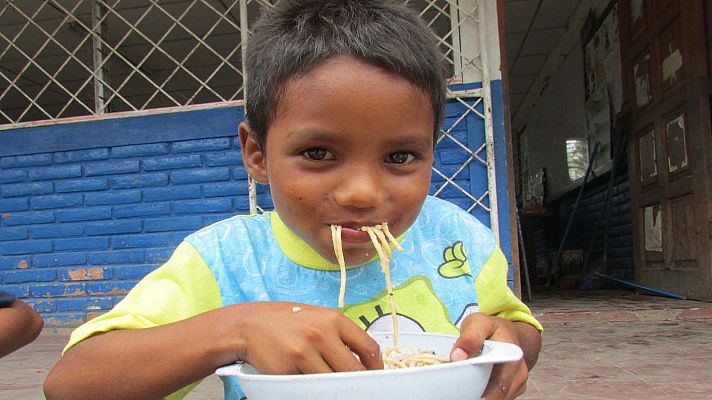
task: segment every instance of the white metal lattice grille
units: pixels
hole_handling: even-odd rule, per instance
[[[0,123],[12,123],[123,111],[130,111],[234,100],[242,97],[241,41],[238,1],[203,0],[186,1],[91,0],[51,1],[27,0],[22,2],[6,1],[0,9],[0,89]]]
[[[472,203],[466,208],[468,212],[479,206],[489,212],[490,208],[486,203],[488,192],[482,193],[479,198],[458,184],[458,178],[472,162],[478,162],[485,166],[487,165],[486,156],[486,143],[483,143],[475,148],[471,148],[451,133],[464,122],[470,113],[484,119],[484,115],[476,108],[482,104],[482,98],[478,98],[473,102],[469,102],[465,99],[461,98],[454,99],[465,108],[464,112],[458,116],[454,123],[446,129],[442,131],[442,135],[438,141],[438,146],[444,141],[451,141],[456,147],[458,151],[465,154],[465,159],[459,164],[457,169],[449,173],[442,171],[436,167],[433,167],[433,172],[445,180],[446,184],[439,187],[432,195],[439,196],[449,184],[458,189],[465,197],[469,199]]]
[[[242,57],[243,43],[249,39],[249,26],[258,16],[262,8],[271,7],[275,0],[7,0],[0,2],[0,129],[21,127],[31,122],[124,111],[135,111],[237,100],[244,98]],[[496,216],[496,190],[488,72],[482,28],[484,0],[405,0],[434,31],[448,62],[454,84],[482,81],[482,88],[451,92],[449,97],[463,111],[445,130],[438,146],[461,152],[459,165],[434,169],[434,181],[439,182],[432,194],[445,197],[460,197],[467,211],[481,210]],[[473,190],[473,185],[461,183],[473,163],[486,167],[488,184],[483,191]],[[481,140],[468,144],[453,133],[464,125],[466,120],[480,125]],[[493,229],[497,233],[496,218],[489,218]]]

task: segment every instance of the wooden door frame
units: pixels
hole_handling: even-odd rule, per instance
[[[620,0],[619,5],[622,70],[624,97],[632,107],[632,130],[628,142],[628,159],[630,175],[631,211],[635,255],[636,277],[645,283],[662,287],[666,286],[704,298],[712,298],[712,253],[710,237],[712,230],[712,184],[710,179],[712,154],[710,115],[710,94],[712,90],[709,56],[706,40],[695,40],[695,38],[712,38],[712,32],[705,31],[705,15],[708,23],[712,22],[712,0],[684,0],[684,5],[676,7],[677,0],[661,3],[654,1],[644,2],[649,9],[643,16],[647,28],[633,38],[630,11],[630,0]],[[673,271],[686,270],[675,267],[675,259],[672,227],[670,223],[672,204],[676,199],[691,194],[694,198],[692,214],[697,222],[693,230],[697,267],[689,269],[689,279],[676,275],[683,283],[677,286],[671,280]],[[685,79],[663,94],[662,79],[651,74],[660,73],[655,67],[660,57],[657,37],[672,25],[678,15],[681,34]],[[689,163],[687,171],[669,173],[667,166],[667,147],[664,139],[666,117],[679,110],[684,111],[687,136],[687,151]],[[659,267],[651,268],[646,265],[646,253],[642,225],[643,207],[658,203],[663,209],[663,258]],[[640,163],[637,150],[640,134],[654,126],[657,152],[663,159],[657,161],[658,174],[654,185],[646,187],[641,183]],[[633,65],[646,50],[652,56],[650,84],[653,98],[650,104],[635,111],[635,94]],[[656,4],[665,4],[665,10],[658,15],[659,21],[653,21]]]

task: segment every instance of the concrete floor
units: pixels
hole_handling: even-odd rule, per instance
[[[530,306],[545,326],[542,351],[538,364],[531,374],[528,391],[520,399],[646,399],[712,399],[712,304],[639,295],[622,291],[601,291],[573,292],[535,292]],[[25,400],[42,399],[41,385],[67,339],[69,331],[46,329],[39,339],[28,346],[0,360],[0,399]],[[210,377],[186,398],[193,400],[222,398],[222,389],[218,378]]]
[[[544,335],[543,348],[538,364],[532,371],[527,392],[521,399],[647,399],[712,399],[712,319],[695,321],[665,321],[643,322],[639,321],[574,323],[549,325]]]

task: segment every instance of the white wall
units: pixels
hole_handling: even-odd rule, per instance
[[[546,200],[550,200],[577,186],[570,181],[567,168],[565,142],[568,138],[586,138],[584,90],[584,70],[582,46],[580,40],[547,86],[543,94],[538,98],[532,112],[527,116],[526,129],[526,138],[529,155],[529,173],[534,174],[542,167],[546,169]]]

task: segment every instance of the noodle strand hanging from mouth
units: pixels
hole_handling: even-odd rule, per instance
[[[380,225],[376,225],[376,227],[368,227],[376,236],[379,240],[382,248],[387,257],[389,262],[392,257],[392,252],[388,240],[383,232],[380,228]],[[386,265],[386,269],[390,269],[390,263]]]
[[[342,230],[342,226],[338,225],[331,225],[332,240],[334,247],[335,255],[337,259],[340,269],[340,287],[338,305],[340,309],[344,307],[344,303],[346,283],[346,269],[343,251],[342,241],[341,236]]]
[[[388,223],[387,222],[383,222],[382,224],[377,227],[380,227],[393,245],[401,252],[405,250],[390,231],[388,227]]]
[[[367,232],[380,258],[380,265],[385,277],[387,290],[391,311],[391,315],[394,331],[394,335],[393,339],[395,348],[398,346],[398,326],[397,313],[392,286],[390,272],[390,246],[386,240],[385,242],[385,236],[380,230],[373,227],[362,227],[361,229]],[[386,244],[385,251],[380,241],[381,237]]]
[[[379,257],[381,269],[385,277],[393,327],[393,339],[394,347],[384,350],[382,356],[385,369],[407,368],[419,366],[439,364],[450,361],[448,359],[420,349],[398,347],[398,323],[396,306],[390,271],[390,262],[392,257],[391,244],[402,252],[403,248],[388,228],[387,222],[373,226],[364,226],[359,229],[367,233]],[[336,225],[331,225],[332,240],[334,247],[334,252],[340,267],[341,275],[339,298],[339,308],[343,308],[344,304],[346,277],[346,270],[342,244],[342,226]]]

